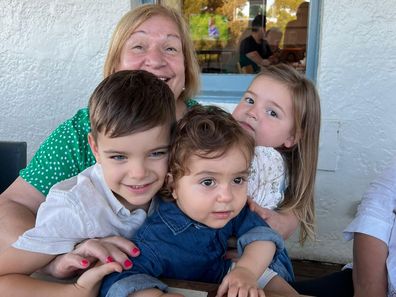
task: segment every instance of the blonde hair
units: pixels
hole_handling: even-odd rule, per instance
[[[285,193],[285,198],[280,207],[281,210],[292,210],[300,221],[300,233],[299,240],[302,245],[308,237],[314,240],[315,228],[314,189],[317,168],[320,126],[321,118],[320,99],[314,84],[303,75],[299,73],[292,67],[284,64],[278,64],[264,69],[255,77],[265,76],[275,80],[286,86],[290,92],[292,100],[294,117],[294,135],[297,143],[291,148],[277,148],[285,158],[287,164],[289,183]]]
[[[104,67],[104,78],[115,72],[115,69],[119,63],[122,49],[127,40],[136,29],[139,26],[152,17],[158,15],[166,17],[172,20],[176,25],[178,27],[182,43],[182,47],[184,56],[185,78],[185,88],[178,99],[186,100],[194,97],[197,95],[199,88],[199,81],[200,69],[197,60],[193,44],[190,38],[189,30],[186,22],[179,12],[178,12],[172,8],[157,4],[147,4],[138,7],[130,11],[123,16],[117,25],[113,34],[110,44]]]

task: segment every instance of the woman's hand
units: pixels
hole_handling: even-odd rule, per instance
[[[51,275],[57,278],[68,278],[79,274],[83,271],[95,265],[98,260],[102,263],[106,263],[117,262],[124,269],[130,269],[133,264],[127,256],[135,257],[139,255],[140,253],[139,249],[130,241],[122,237],[116,236],[94,239],[88,239],[77,245],[75,249],[71,252],[57,257],[39,272]]]
[[[270,209],[264,208],[260,206],[251,199],[249,197],[248,203],[250,210],[257,213],[260,217],[266,221],[270,227],[276,231],[286,240],[294,233],[297,228],[299,222],[295,214],[291,211],[275,211]]]

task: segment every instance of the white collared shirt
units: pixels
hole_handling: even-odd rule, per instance
[[[96,163],[76,176],[56,184],[51,189],[47,197],[38,210],[35,227],[27,231],[14,243],[13,247],[29,251],[55,255],[71,252],[76,244],[88,238],[115,236],[122,236],[128,239],[133,235],[146,219],[146,211],[138,209],[131,212],[119,202],[105,183],[100,165]]]
[[[396,297],[396,162],[378,178],[370,184],[369,188],[363,196],[361,203],[358,208],[357,214],[355,218],[344,231],[344,238],[347,240],[352,240],[355,232],[366,234],[377,238],[385,242],[388,247],[388,257],[386,263],[388,274],[388,296]]]

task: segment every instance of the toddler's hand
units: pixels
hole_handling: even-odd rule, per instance
[[[253,273],[247,269],[242,267],[235,267],[229,274],[225,276],[223,280],[218,289],[216,297],[221,297],[225,295],[229,297],[237,297],[235,296],[244,297],[248,296],[251,297],[265,297],[264,291],[257,286],[257,281]]]

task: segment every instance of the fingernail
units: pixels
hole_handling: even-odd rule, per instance
[[[136,247],[134,248],[133,248],[131,252],[133,256],[137,256],[140,252],[140,250]]]
[[[126,261],[125,259],[124,266],[128,268],[131,267],[132,267],[133,263],[128,259]]]
[[[81,265],[85,267],[88,266],[89,263],[88,260],[84,259],[81,261]]]
[[[114,262],[114,259],[110,256],[109,255],[106,259],[106,263],[109,263]]]

